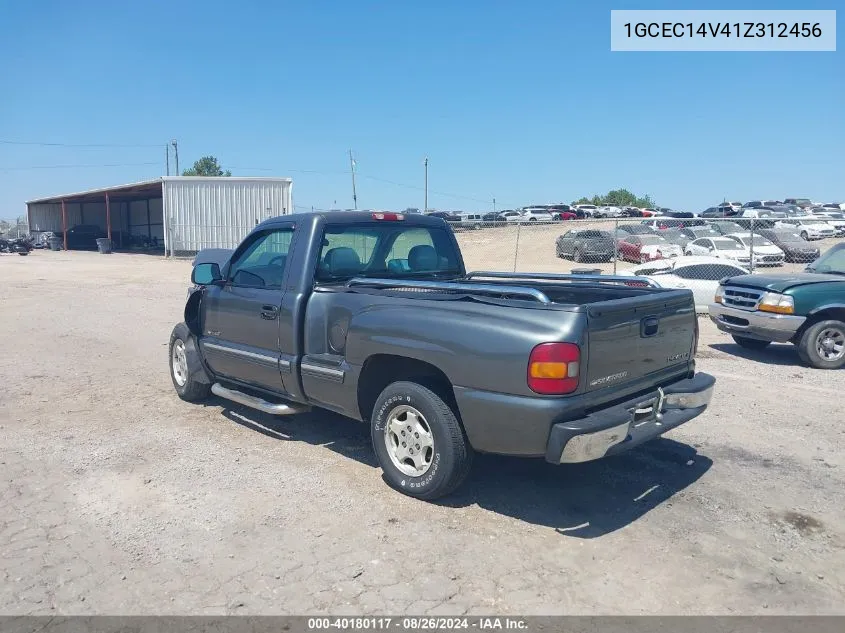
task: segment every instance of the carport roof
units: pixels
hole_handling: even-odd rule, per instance
[[[115,201],[162,197],[162,177],[158,179],[96,189],[75,193],[64,194],[31,200],[26,202],[27,205],[34,204],[60,204],[63,200],[67,203],[92,202],[102,202],[107,192],[111,201]]]

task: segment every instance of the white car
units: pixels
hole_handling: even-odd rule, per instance
[[[757,234],[753,235],[753,239],[751,233],[733,233],[725,236],[734,240],[743,247],[749,250],[753,255],[753,262],[755,266],[781,266],[785,260],[785,252],[772,242],[761,235]]]
[[[747,269],[723,259],[706,256],[684,256],[674,259],[664,259],[638,265],[630,269],[620,270],[617,274],[621,275],[644,276],[661,287],[681,289],[689,289],[693,292],[697,313],[708,313],[708,305],[712,302],[720,280],[726,277],[749,274]]]
[[[775,223],[775,228],[785,228],[795,230],[805,240],[816,240],[835,237],[837,231],[834,227],[822,222],[816,218],[786,218]]]
[[[729,237],[709,237],[697,239],[688,243],[685,248],[685,255],[703,255],[721,259],[725,259],[732,260],[745,265],[749,265],[751,261],[751,257],[750,250],[742,246],[735,240]]]
[[[594,212],[593,216],[597,218],[622,217],[622,209],[619,207],[606,205],[600,207]]]
[[[845,215],[841,211],[837,211],[827,208],[821,208],[814,213],[814,216],[818,218],[821,222],[833,227],[836,231],[836,236],[845,236]]]
[[[529,207],[522,210],[521,212],[519,221],[524,222],[552,222],[555,218],[544,208],[535,208]]]

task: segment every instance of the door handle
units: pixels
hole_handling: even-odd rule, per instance
[[[278,314],[278,307],[270,305],[263,305],[261,311],[261,318],[268,320],[273,320],[277,318]]]

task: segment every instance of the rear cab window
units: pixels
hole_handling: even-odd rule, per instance
[[[344,282],[353,277],[405,278],[426,277],[448,278],[460,275],[461,269],[455,247],[448,232],[442,228],[405,225],[400,222],[375,222],[349,225],[328,225],[325,229],[319,256],[316,279],[321,282]]]

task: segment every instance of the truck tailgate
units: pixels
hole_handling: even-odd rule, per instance
[[[694,351],[696,322],[694,299],[691,291],[679,290],[593,303],[586,306],[588,325],[588,337],[587,376],[583,389],[590,391],[624,383],[668,367],[687,365]]]

